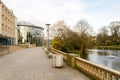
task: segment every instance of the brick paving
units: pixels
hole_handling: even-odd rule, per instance
[[[12,54],[5,55],[0,57],[0,80],[90,80],[90,79],[78,71],[69,67],[68,66],[64,64],[64,67],[62,68],[53,68],[52,65],[52,59],[49,59],[44,51],[41,47],[37,47],[39,48],[33,48],[25,49],[13,52]]]

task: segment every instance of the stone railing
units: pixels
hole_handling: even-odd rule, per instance
[[[9,52],[9,46],[0,46],[0,56],[3,55],[10,53]]]
[[[84,72],[85,74],[89,75],[92,79],[97,80],[120,80],[120,72],[116,71],[112,69],[106,68],[108,67],[101,66],[97,64],[91,62],[83,59],[74,54],[68,54],[61,51],[57,50],[53,48],[51,48],[51,52],[55,53],[56,54],[63,54],[63,57],[67,64],[71,66],[73,68],[75,68],[79,70]]]
[[[96,78],[102,80],[120,80],[120,72],[116,71],[112,69],[110,69],[106,67],[101,66],[86,60],[82,59],[78,57],[76,57],[76,67],[81,70],[87,73],[96,79]]]

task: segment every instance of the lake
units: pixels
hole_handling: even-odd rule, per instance
[[[89,49],[88,52],[88,56],[87,60],[88,60],[97,64],[102,65],[109,68],[119,71],[120,71],[120,50],[103,50],[93,49]]]

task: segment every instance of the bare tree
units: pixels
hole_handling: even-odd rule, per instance
[[[90,38],[91,40],[90,36],[91,38],[90,34],[91,28],[89,24],[84,20],[80,20],[80,22],[79,20],[75,27],[76,30],[74,31],[70,29],[69,28],[64,22],[65,21],[60,21],[54,24],[51,28],[52,28],[51,31],[54,35],[55,37],[52,42],[52,43],[54,47],[59,49],[60,50],[67,52],[70,52],[75,50],[79,50],[81,51],[79,55],[84,58],[87,56],[86,53],[85,49],[89,46],[87,45],[90,45]],[[84,55],[81,54],[84,53]]]
[[[116,43],[114,44],[119,44],[120,39],[119,41],[120,33],[120,22],[118,21],[113,21],[115,22],[111,22],[110,25],[111,32],[112,36],[111,34],[112,40],[112,42]]]
[[[103,26],[100,30],[97,36],[97,41],[98,45],[108,45],[109,39],[108,32],[109,34],[108,30],[108,26]]]
[[[64,21],[58,21],[57,23],[53,24],[50,28],[50,33],[52,34],[49,34],[53,36],[53,37],[57,36],[62,37],[64,37],[64,33],[65,35],[67,28],[68,30],[66,23],[65,25]]]
[[[70,29],[69,30],[69,26],[68,26],[62,21],[60,21],[56,23],[51,27],[52,29],[51,30],[53,33],[55,37],[53,40],[53,44],[52,42],[54,48],[57,48],[63,51],[68,52],[76,50],[79,50],[79,46],[80,42],[79,43],[79,38],[78,34]]]
[[[75,26],[75,30],[79,35],[79,46],[81,53],[81,54],[85,54],[86,53],[85,49],[88,47],[90,39],[90,34],[92,30],[91,26],[90,26],[86,20],[80,20],[80,22],[79,20]]]
[[[76,25],[75,26],[75,31],[79,33],[79,35],[88,34],[90,34],[92,30],[92,26],[91,28],[90,23],[89,25],[87,21],[83,19],[83,20],[78,21]]]
[[[51,35],[54,35],[52,36],[56,38],[53,39],[58,41],[63,44],[59,44],[59,42],[56,46],[58,45],[62,47],[62,49],[64,49],[67,51],[67,50],[68,48],[69,50],[68,46],[69,48],[68,44],[69,46],[69,39],[68,41],[69,35],[69,33],[72,32],[64,22],[65,21],[59,21],[56,23],[52,26],[51,25],[50,31]],[[66,50],[65,48],[67,48]],[[61,40],[58,40],[59,39]],[[55,42],[56,41],[54,41],[54,42]]]

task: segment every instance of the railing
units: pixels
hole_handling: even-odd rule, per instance
[[[102,80],[120,80],[120,72],[107,68],[96,64],[86,60],[82,59],[78,57],[76,57],[76,67],[77,67],[85,71],[85,72],[89,72],[88,73],[93,75],[99,79]]]
[[[10,53],[9,52],[9,46],[0,46],[0,56],[6,54]]]
[[[70,58],[69,59],[69,54],[63,52],[55,49],[53,48],[51,48],[51,52],[55,53],[56,54],[63,54],[63,57],[66,62],[72,64],[70,66],[74,68],[74,67],[86,73],[96,80],[120,80],[120,72],[116,71],[112,69],[110,69],[106,67],[101,66],[91,62],[78,57],[73,56],[73,59],[72,57]]]

